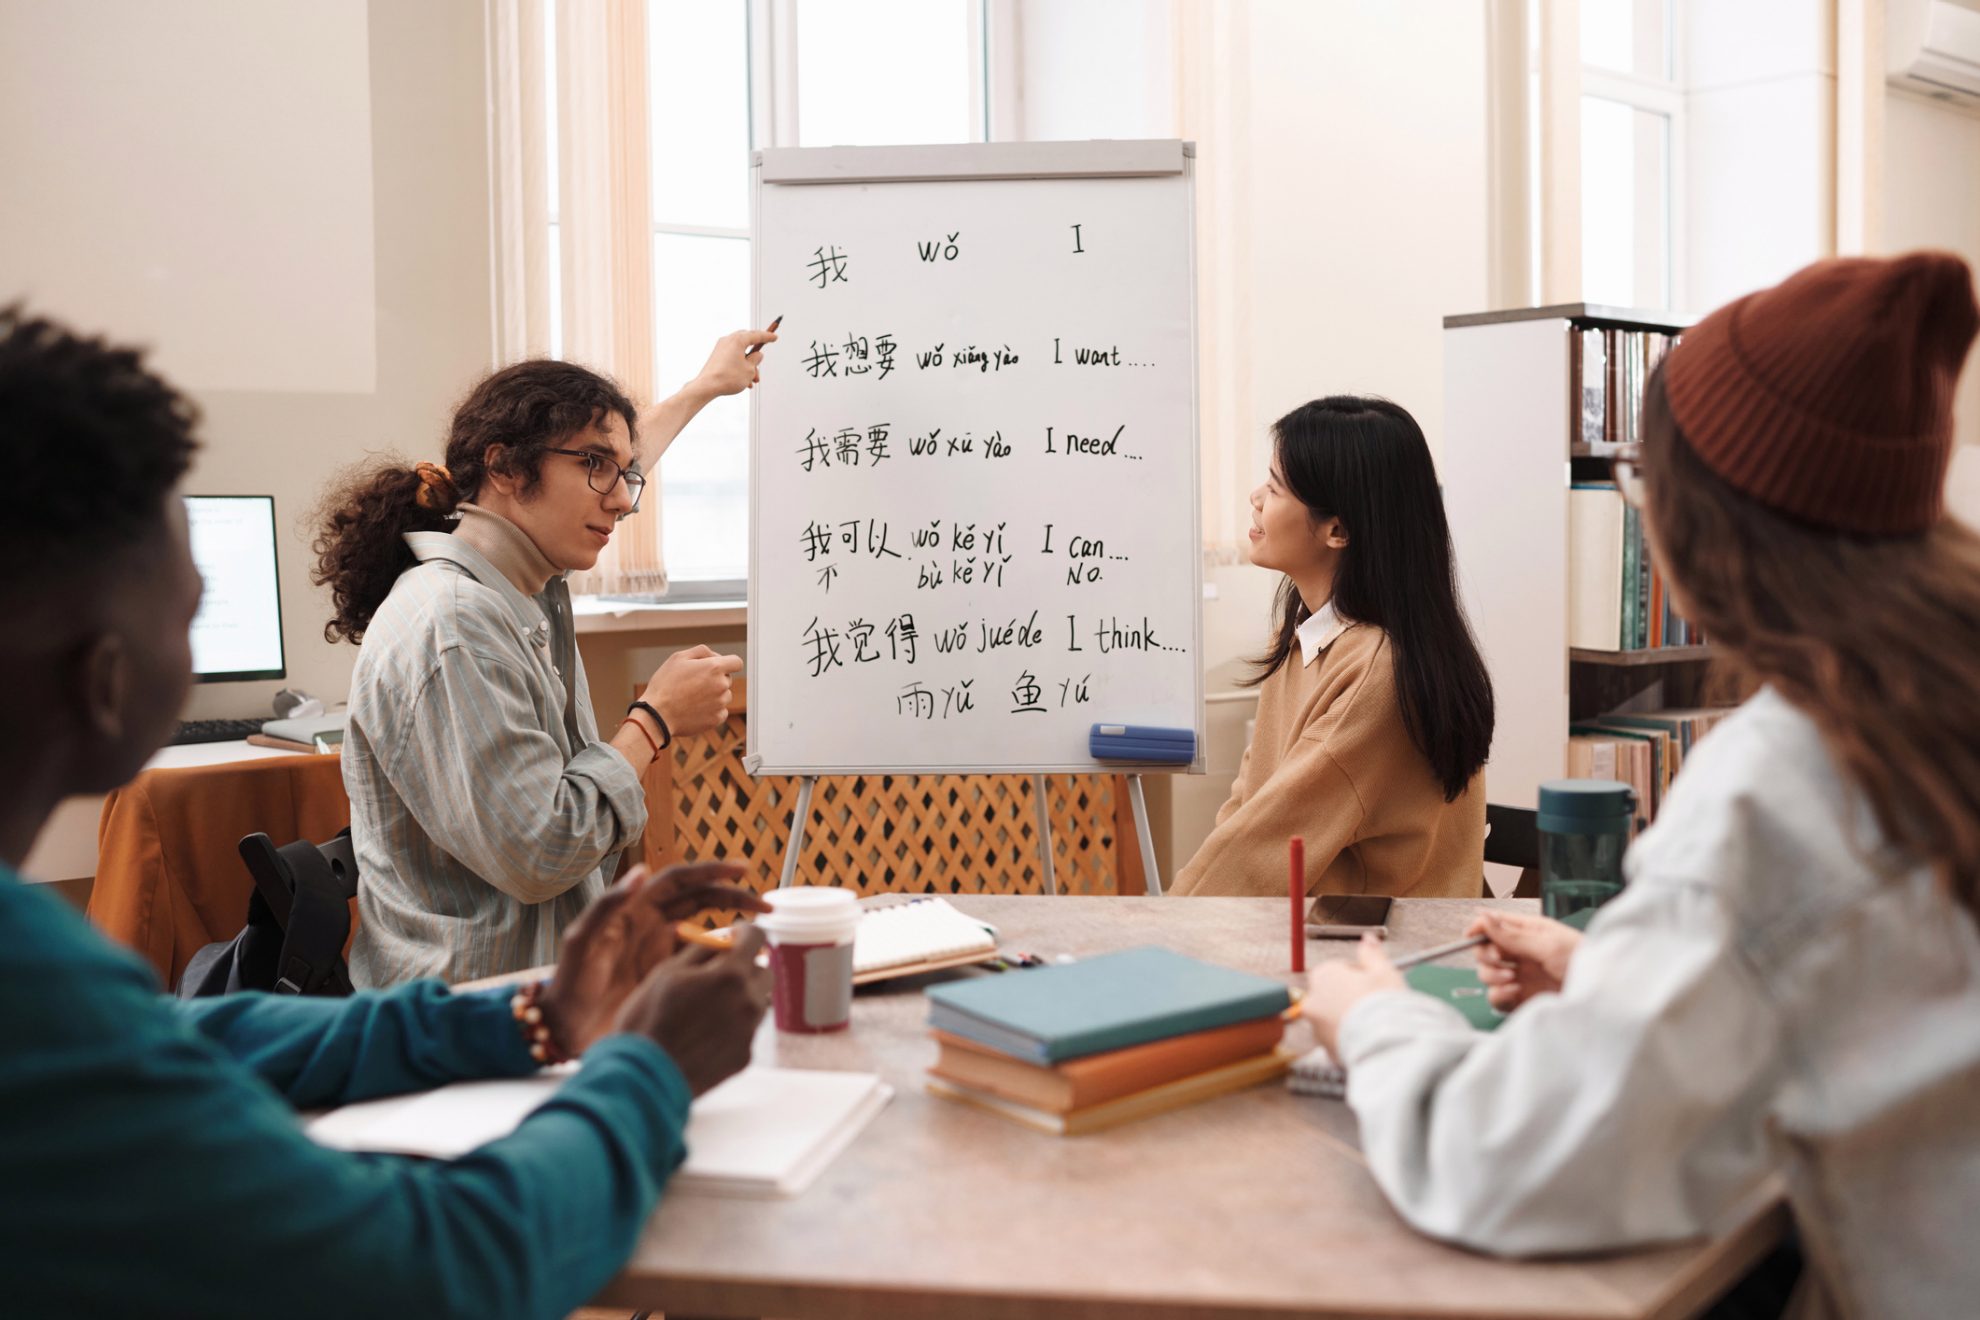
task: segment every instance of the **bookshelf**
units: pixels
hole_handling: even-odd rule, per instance
[[[1713,653],[1710,645],[1696,645],[1622,651],[1608,651],[1578,647],[1569,647],[1569,662],[1629,668],[1710,659]]]
[[[1610,711],[1697,702],[1711,648],[1701,645],[1629,650],[1570,646],[1570,488],[1577,482],[1607,479],[1612,442],[1585,442],[1579,339],[1583,330],[1677,334],[1690,324],[1690,318],[1580,303],[1449,317],[1444,320],[1444,391],[1443,484],[1466,609],[1494,684],[1498,718],[1486,779],[1489,802],[1532,809],[1540,782],[1565,775],[1570,724]],[[1633,389],[1617,388],[1607,401],[1634,397]]]

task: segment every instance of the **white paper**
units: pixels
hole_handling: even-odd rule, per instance
[[[671,1184],[676,1190],[694,1188],[737,1195],[788,1196],[799,1194],[890,1099],[894,1091],[873,1074],[789,1069],[751,1066],[701,1097],[692,1106],[686,1134],[687,1160]],[[512,1133],[528,1115],[547,1101],[577,1067],[569,1066],[521,1079],[453,1083],[424,1093],[351,1104],[307,1121],[304,1129],[315,1142],[332,1148],[452,1159]]]

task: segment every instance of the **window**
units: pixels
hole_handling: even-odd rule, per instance
[[[747,324],[750,317],[750,150],[761,145],[884,145],[985,140],[984,0],[733,0],[648,0],[648,87],[651,121],[656,390],[671,391],[697,372],[716,337]],[[749,402],[745,394],[713,402],[683,431],[662,460],[658,477],[664,557],[676,596],[740,596],[747,573]],[[550,179],[552,352],[561,351],[555,158]],[[547,96],[554,153],[556,95]],[[554,49],[554,11],[546,19]]]
[[[1673,0],[1582,0],[1580,14],[1582,77],[1580,191],[1583,301],[1628,307],[1669,308],[1677,299],[1674,219],[1678,201],[1678,145],[1682,139],[1684,101],[1676,78]]]
[[[700,368],[715,338],[746,325],[750,317],[749,188],[751,46],[747,5],[699,0],[649,0],[648,9],[656,391],[676,389]],[[670,578],[689,592],[695,582],[735,582],[746,578],[749,406],[747,394],[715,400],[682,432],[659,465],[662,547]]]
[[[971,5],[965,0],[803,0],[797,9],[797,111],[799,146],[892,145],[983,140],[982,115],[971,104],[982,98],[983,77],[972,75],[971,46],[982,49],[980,13],[972,42]]]

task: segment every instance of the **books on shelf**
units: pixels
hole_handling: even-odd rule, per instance
[[[1676,340],[1676,336],[1657,331],[1571,325],[1570,330],[1570,375],[1575,391],[1573,438],[1593,455],[1606,454],[1637,441],[1637,426],[1644,389],[1651,374]]]
[[[1601,716],[1571,724],[1567,763],[1568,777],[1610,779],[1628,783],[1636,790],[1638,819],[1645,824],[1653,820],[1692,747],[1717,723],[1731,713],[1731,708],[1697,708]]]
[[[1061,1135],[1093,1131],[1256,1084],[1282,1074],[1294,1056],[1280,1046],[1290,994],[1281,982],[1209,964],[1160,948],[1142,948],[930,990],[930,1022],[940,1048],[928,1082],[930,1093]]]
[[[1639,513],[1624,501],[1613,482],[1575,482],[1569,490],[1569,646],[1582,649],[1627,652],[1697,646],[1705,643],[1703,634],[1675,611],[1661,573],[1648,550]]]

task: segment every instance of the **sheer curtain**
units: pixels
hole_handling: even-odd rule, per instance
[[[1203,551],[1207,564],[1244,562],[1247,498],[1255,480],[1255,430],[1250,344],[1249,145],[1249,5],[1206,0],[1180,0],[1175,6],[1179,135],[1196,143],[1195,169]]]
[[[549,353],[553,289],[561,300],[562,357],[610,375],[642,409],[653,402],[654,332],[645,0],[489,0],[493,265],[497,362],[508,363]],[[574,593],[658,593],[667,586],[660,536],[660,499],[655,481],[635,515],[621,524],[595,569],[571,578]],[[554,195],[557,243],[551,241],[551,204]]]

